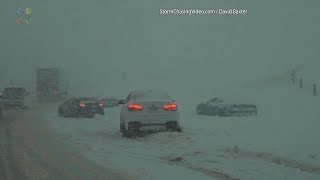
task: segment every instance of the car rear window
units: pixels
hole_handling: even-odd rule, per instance
[[[171,99],[166,92],[151,92],[153,91],[149,92],[133,94],[133,97],[135,101],[171,101]]]

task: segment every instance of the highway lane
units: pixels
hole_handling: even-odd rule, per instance
[[[43,104],[39,105],[36,105],[31,109],[23,111],[14,111],[6,112],[3,120],[0,121],[0,180],[34,180],[38,179],[67,180],[88,180],[90,179],[113,180],[137,179],[136,178],[120,170],[112,170],[101,167],[89,161],[78,154],[67,146],[59,142],[58,138],[54,132],[52,132],[45,119],[45,115],[48,110],[57,107],[51,104]]]

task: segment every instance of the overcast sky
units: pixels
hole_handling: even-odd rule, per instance
[[[319,45],[320,40],[319,35],[320,29],[318,8],[320,1],[314,0],[305,1],[299,0],[268,1],[256,0],[229,1],[221,0],[217,1],[207,0],[200,1],[192,0],[126,0],[122,1],[112,0],[59,0],[51,1],[29,0],[0,0],[0,88],[4,87],[12,79],[16,84],[25,86],[31,89],[35,89],[35,68],[40,67],[61,67],[65,72],[65,76],[73,93],[80,94],[95,94],[101,96],[105,94],[123,94],[132,89],[150,87],[165,87],[174,91],[183,90],[193,92],[197,90],[207,93],[216,87],[227,87],[258,79],[305,63],[319,61],[320,56]],[[248,10],[247,15],[160,15],[160,9],[175,9],[185,9],[227,9],[231,8]],[[18,25],[15,20],[17,16],[16,11],[18,7],[32,7],[32,25]]]

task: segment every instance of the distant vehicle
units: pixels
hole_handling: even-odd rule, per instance
[[[125,104],[121,107],[120,122],[120,130],[124,136],[129,137],[133,135],[137,135],[144,131],[149,131],[168,130],[181,132],[181,129],[179,121],[179,112],[178,107],[174,100],[171,99],[167,93],[167,92],[159,90],[140,90],[130,92],[126,100],[125,101],[121,100],[118,102],[121,104]]]
[[[104,107],[115,107],[119,106],[119,100],[116,98],[103,98],[102,100],[101,98],[101,103],[105,104],[104,105]]]
[[[67,95],[67,91],[62,91],[62,80],[61,73],[58,68],[38,68],[37,71],[37,96],[40,102],[41,101],[55,101],[65,99]]]
[[[84,117],[93,118],[95,114],[99,114],[104,115],[104,113],[103,104],[96,99],[97,98],[89,97],[84,97],[80,98],[71,98],[69,99],[59,106],[58,111],[60,117]]]
[[[206,102],[202,103],[199,104],[196,109],[197,114],[201,115],[216,116],[248,116],[257,115],[257,109],[256,105],[252,104],[241,104],[227,103],[221,98],[214,98]]]
[[[23,87],[8,87],[4,89],[2,96],[2,101],[3,108],[8,109],[23,109],[28,107],[31,103],[31,99],[28,96],[31,94]]]

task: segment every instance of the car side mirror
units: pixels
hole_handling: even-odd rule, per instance
[[[118,104],[125,104],[125,100],[119,100]]]

